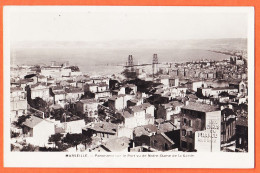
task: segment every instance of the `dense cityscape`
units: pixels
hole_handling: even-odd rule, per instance
[[[49,65],[23,65],[11,67],[10,95],[11,151],[58,151],[81,152],[212,152],[248,152],[248,74],[246,53],[228,52],[216,52],[231,55],[228,59],[219,61],[203,60],[179,63],[169,62],[160,62],[160,54],[151,54],[151,61],[144,64],[138,64],[133,54],[125,57],[126,63],[122,67],[122,73],[102,75],[89,75],[81,72],[78,66],[70,65],[68,61],[64,62],[45,62]]]

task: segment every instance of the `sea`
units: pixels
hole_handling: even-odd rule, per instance
[[[123,68],[127,61],[129,55],[133,55],[132,56],[134,60],[134,64],[152,64],[153,54],[157,54],[158,59],[159,63],[163,63],[168,62],[177,63],[193,61],[206,60],[213,60],[218,61],[227,59],[231,56],[223,54],[201,49],[166,49],[150,50],[148,49],[135,51],[131,50],[88,50],[76,49],[72,50],[56,49],[51,49],[47,50],[43,49],[24,49],[22,50],[17,50],[11,53],[11,65],[50,65],[51,61],[63,62],[64,61],[69,61],[70,65],[74,65],[79,67],[81,71],[85,74],[94,75],[105,75],[114,74],[122,72]]]

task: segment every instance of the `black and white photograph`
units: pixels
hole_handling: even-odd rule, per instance
[[[4,96],[5,164],[12,166],[54,166],[111,167],[119,166],[126,167],[226,167],[248,168],[254,166],[254,9],[250,7],[169,7],[91,6],[18,6],[5,6],[4,11]],[[38,157],[42,162],[37,162]],[[19,160],[22,156],[24,161]]]

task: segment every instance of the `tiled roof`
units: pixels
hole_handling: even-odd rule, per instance
[[[150,125],[140,126],[135,128],[134,130],[134,134],[137,136],[148,135],[153,132],[157,132],[157,130],[158,130],[156,126],[154,125],[148,124]]]
[[[81,102],[85,104],[98,103],[96,100],[92,99],[83,99],[78,102]]]
[[[171,107],[175,108],[177,106],[183,106],[184,104],[180,102],[176,101],[171,101],[173,102],[170,102],[166,104],[161,104],[164,106],[166,107],[164,108],[170,108]]]
[[[143,104],[136,106],[129,107],[131,108],[133,112],[139,112],[144,110],[151,106],[151,104],[149,103],[143,103]]]
[[[24,90],[20,87],[11,87],[10,90],[11,92],[18,91],[22,91]]]
[[[132,84],[126,84],[125,87],[131,87],[129,88],[134,87],[138,87],[136,85]]]
[[[237,89],[233,87],[215,87],[217,88],[212,88],[212,90],[224,90],[233,89]]]
[[[47,78],[45,76],[41,75],[37,77],[40,79],[42,79]]]
[[[67,88],[64,90],[68,93],[75,93],[84,92],[82,89],[82,88],[69,87],[71,88]]]
[[[174,125],[170,122],[167,122],[159,124],[158,128],[160,132],[167,132],[175,130],[174,129]]]
[[[94,123],[87,126],[82,129],[91,129],[95,131],[100,132],[109,133],[116,134],[118,125],[112,123],[104,122],[97,122],[99,123]]]
[[[121,151],[129,147],[129,144],[131,140],[129,138],[125,137],[119,137],[121,138],[117,138],[111,139],[104,143],[103,146],[109,150],[109,151],[114,152]]]
[[[124,112],[121,111],[117,113],[121,114],[124,118],[129,118],[134,116],[134,115],[129,113],[128,111],[124,111]]]
[[[182,109],[186,109],[195,111],[204,112],[212,112],[217,111],[220,109],[216,106],[205,104],[194,102],[189,102],[188,105],[182,107]]]
[[[108,86],[105,82],[102,82],[98,84],[99,87],[103,87]]]
[[[64,91],[54,91],[52,92],[56,95],[66,94],[66,92]]]
[[[31,128],[35,127],[35,126],[43,121],[44,121],[44,120],[35,116],[31,116],[28,120],[27,118],[26,120],[23,124],[23,125]]]
[[[61,86],[56,86],[52,87],[52,90],[62,90],[64,88]]]

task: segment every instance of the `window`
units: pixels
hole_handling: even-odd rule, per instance
[[[192,121],[190,119],[188,125],[191,126],[192,126]]]
[[[154,145],[155,147],[158,146],[158,141],[156,140],[154,140]]]
[[[187,119],[185,117],[183,120],[184,125],[186,125],[187,121]]]
[[[192,131],[187,131],[187,136],[192,137]]]
[[[187,148],[187,142],[183,141],[182,142],[181,144],[182,148]]]
[[[186,130],[184,128],[182,131],[182,136],[186,136]]]
[[[169,147],[167,143],[165,143],[164,148],[165,150],[169,150]]]

